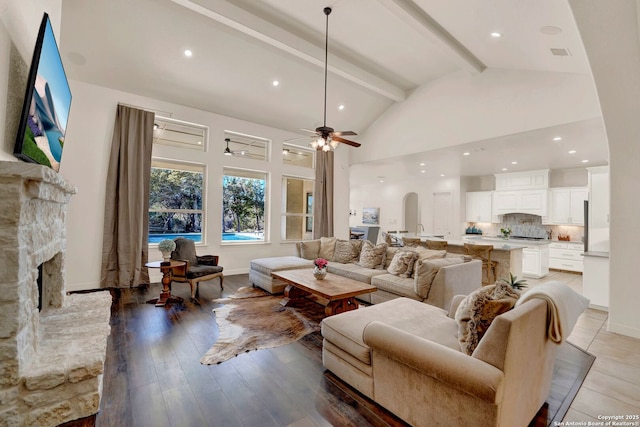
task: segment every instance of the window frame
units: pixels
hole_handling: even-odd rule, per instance
[[[292,242],[313,240],[313,221],[314,215],[313,213],[314,207],[313,203],[315,201],[314,197],[315,179],[310,177],[300,176],[284,173],[282,177],[281,185],[283,190],[282,192],[281,227],[281,235],[280,237],[282,242]],[[303,185],[304,212],[300,213],[291,213],[287,212],[286,205],[287,203],[286,190],[288,186],[286,182],[288,179],[304,181],[312,184],[307,188]],[[304,229],[302,238],[287,239],[287,217],[303,218]],[[311,220],[311,230],[308,229],[309,224],[309,220]],[[311,233],[308,237],[304,234]],[[312,202],[309,206],[309,198]]]
[[[241,245],[262,244],[269,243],[269,235],[270,229],[269,225],[270,189],[270,182],[271,174],[267,171],[231,166],[223,166],[221,180],[221,198],[220,203],[222,224],[221,224],[221,234],[220,245]],[[262,179],[259,177],[264,176],[264,201],[262,239],[240,240],[224,240],[225,233],[224,226],[225,215],[224,192],[224,181],[227,176],[233,176],[245,178],[249,178]],[[228,171],[235,172],[235,175],[229,175]]]
[[[208,171],[208,165],[205,163],[194,162],[156,156],[152,156],[151,163],[150,174],[152,168],[166,169],[170,169],[191,172],[198,172],[194,169],[201,169],[202,173],[201,203],[202,207],[200,210],[196,209],[152,209],[150,204],[148,209],[149,215],[153,212],[172,212],[184,214],[196,213],[201,215],[201,229],[200,231],[201,237],[200,241],[195,242],[196,245],[207,245],[206,227],[207,221],[207,208],[206,210]],[[159,166],[153,166],[158,164],[164,164],[178,166],[174,168]],[[159,244],[148,242],[149,246],[156,246]],[[147,235],[151,234],[148,230]]]

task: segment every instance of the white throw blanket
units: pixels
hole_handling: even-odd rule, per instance
[[[557,281],[551,281],[535,287],[523,293],[516,303],[516,307],[533,298],[537,298],[546,300],[548,309],[547,317],[548,327],[548,336],[554,342],[560,344],[565,338],[569,336],[575,325],[579,316],[589,307],[590,300],[574,291],[564,283]]]

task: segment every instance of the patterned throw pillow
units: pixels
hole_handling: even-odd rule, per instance
[[[468,355],[471,355],[488,329],[494,319],[501,314],[506,312],[512,309],[520,295],[507,284],[502,282],[499,282],[494,285],[485,286],[473,292],[465,297],[460,304],[455,314],[455,319],[458,325],[458,339],[460,343],[462,351]]]
[[[364,268],[375,269],[382,269],[384,268],[387,245],[386,243],[382,243],[375,246],[369,241],[364,241],[359,260],[357,264]]]
[[[360,245],[353,244],[352,241],[346,240],[342,240],[338,239],[336,241],[334,254],[332,260],[333,262],[344,263],[342,264],[354,263],[359,260],[360,250]]]
[[[394,256],[387,270],[391,274],[402,277],[407,278],[411,276],[415,262],[418,258],[418,254],[413,251],[398,251]]]

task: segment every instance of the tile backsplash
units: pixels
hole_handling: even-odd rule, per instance
[[[482,230],[482,234],[486,236],[500,236],[500,228],[510,228],[512,231],[512,236],[516,236],[542,238],[550,238],[557,241],[559,235],[564,235],[569,236],[569,241],[582,241],[584,234],[584,226],[554,225],[543,225],[541,217],[536,215],[522,214],[507,214],[502,217],[503,223],[467,223],[464,228],[474,226]]]

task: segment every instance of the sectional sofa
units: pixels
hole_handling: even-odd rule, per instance
[[[425,248],[404,248],[390,247],[383,243],[375,246],[371,242],[358,240],[343,240],[323,237],[324,238],[296,243],[296,256],[263,258],[252,260],[250,264],[249,278],[253,285],[275,294],[283,292],[286,283],[272,277],[270,273],[289,269],[312,268],[315,258],[323,258],[329,261],[328,272],[376,286],[377,292],[361,296],[364,302],[375,304],[401,297],[409,298],[442,308],[447,310],[454,295],[466,295],[481,287],[481,261],[471,259],[441,251],[429,250]]]

